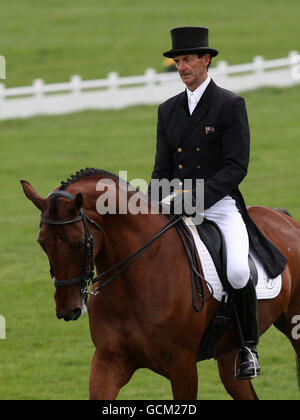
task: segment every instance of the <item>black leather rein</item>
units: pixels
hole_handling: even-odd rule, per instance
[[[201,281],[207,282],[201,275],[197,261],[195,245],[188,232],[187,228],[182,220],[182,216],[178,215],[173,215],[162,229],[136,251],[96,277],[94,277],[93,238],[90,232],[89,225],[90,224],[102,233],[102,228],[94,221],[86,216],[83,208],[80,208],[80,215],[70,219],[47,219],[42,214],[40,218],[43,223],[54,225],[64,225],[82,221],[84,226],[86,241],[86,258],[84,272],[82,275],[64,280],[56,280],[54,273],[50,263],[50,275],[53,280],[55,287],[62,286],[70,286],[78,283],[82,283],[81,294],[85,294],[96,295],[116,277],[129,267],[136,259],[140,257],[149,246],[164,233],[172,227],[178,224],[180,225],[180,231],[178,232],[184,245],[190,264],[191,270],[193,303],[194,309],[199,312],[203,309],[205,301],[203,287]],[[48,197],[54,196],[59,197],[63,197],[72,200],[75,198],[72,194],[66,191],[58,190],[54,190]],[[92,292],[91,285],[105,278],[108,274],[112,275],[104,281]],[[196,295],[200,296],[201,302],[199,309]]]
[[[157,239],[166,231],[180,221],[181,217],[177,215],[172,217],[162,229],[151,239],[145,243],[142,247],[119,262],[109,269],[102,273],[98,277],[94,277],[93,241],[93,237],[90,232],[89,223],[101,232],[102,228],[94,221],[86,216],[83,208],[80,208],[80,215],[70,219],[57,219],[59,220],[45,218],[42,214],[39,219],[44,223],[52,225],[64,225],[82,221],[84,225],[86,240],[86,246],[87,250],[84,274],[70,279],[61,280],[57,280],[54,275],[54,272],[50,263],[50,274],[55,287],[62,286],[70,286],[78,283],[82,283],[81,293],[96,295],[116,277],[127,268]],[[72,201],[75,197],[72,194],[66,191],[56,190],[49,194],[48,198],[53,196],[66,198]],[[89,290],[89,286],[101,280],[118,268],[120,269],[113,274],[101,284],[93,291]]]

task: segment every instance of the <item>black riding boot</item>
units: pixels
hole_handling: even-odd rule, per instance
[[[260,366],[258,362],[258,353],[256,347],[258,343],[259,336],[258,323],[258,309],[256,292],[255,287],[251,279],[243,289],[233,289],[233,298],[239,320],[239,333],[241,340],[240,350],[236,358],[240,360],[240,362],[236,369],[236,379],[251,379],[257,377],[260,373]]]

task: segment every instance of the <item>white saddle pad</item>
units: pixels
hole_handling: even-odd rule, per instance
[[[224,292],[223,287],[213,261],[206,247],[200,238],[195,226],[187,218],[186,223],[192,234],[194,239],[202,267],[205,280],[209,283],[213,291],[213,297],[220,302],[221,302],[223,295],[228,295]],[[280,275],[274,279],[269,279],[261,264],[251,252],[252,259],[256,265],[258,273],[258,283],[256,287],[256,291],[258,300],[268,299],[272,299],[278,296],[281,290],[282,282],[282,276]]]

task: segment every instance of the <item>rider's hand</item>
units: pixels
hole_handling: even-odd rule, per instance
[[[192,191],[186,191],[188,192],[179,193],[175,195],[170,203],[170,213],[173,215],[177,214],[184,215],[190,217],[195,215],[196,213],[196,203],[192,193]]]

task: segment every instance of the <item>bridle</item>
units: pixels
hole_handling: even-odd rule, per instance
[[[102,228],[94,221],[87,216],[82,208],[79,208],[80,215],[73,218],[67,219],[57,219],[59,220],[45,218],[41,213],[40,220],[44,223],[54,225],[64,225],[71,224],[77,222],[82,221],[84,226],[86,243],[86,255],[84,272],[82,275],[68,279],[62,280],[58,280],[55,278],[53,269],[50,263],[50,274],[53,281],[55,287],[62,286],[68,286],[73,285],[78,283],[82,283],[81,294],[94,294],[89,289],[89,285],[93,282],[94,278],[94,260],[93,256],[94,240],[89,228],[89,224],[95,227],[98,231],[102,232]],[[55,190],[48,195],[48,197],[61,197],[69,199],[70,201],[74,199],[74,195],[66,191],[60,190]]]
[[[116,277],[133,263],[153,242],[167,230],[173,226],[181,220],[181,217],[177,215],[172,217],[164,227],[151,239],[136,251],[96,277],[94,271],[94,260],[93,256],[94,244],[94,240],[89,228],[89,223],[100,232],[102,232],[102,228],[93,220],[86,215],[82,206],[79,210],[81,215],[68,219],[51,219],[45,218],[41,213],[40,220],[44,223],[54,225],[65,225],[77,222],[82,221],[84,226],[86,243],[86,256],[84,272],[82,275],[68,279],[62,280],[58,280],[55,278],[53,269],[50,263],[50,274],[55,287],[62,286],[70,286],[78,283],[82,283],[81,294],[86,295],[84,294],[96,295]],[[75,198],[73,194],[63,190],[55,190],[48,195],[48,197],[61,197],[69,199],[71,202]],[[91,286],[111,273],[118,268],[119,270],[113,274],[96,288],[93,292]]]
[[[182,216],[176,214],[171,217],[162,229],[136,251],[131,254],[107,270],[101,273],[99,276],[95,277],[93,252],[94,248],[94,240],[89,228],[89,223],[101,233],[103,229],[93,220],[86,215],[82,207],[79,209],[80,215],[70,219],[50,219],[46,218],[41,214],[40,218],[41,222],[52,225],[65,225],[77,222],[82,221],[84,226],[86,243],[86,257],[84,271],[82,275],[68,279],[62,280],[56,280],[54,273],[50,263],[50,274],[56,288],[60,286],[68,286],[80,283],[82,284],[80,291],[82,295],[98,295],[102,289],[108,285],[111,281],[125,270],[137,259],[138,259],[149,246],[164,233],[179,222],[182,222]],[[177,229],[180,235],[190,263],[192,282],[192,292],[194,309],[199,312],[203,309],[205,301],[202,280],[212,289],[200,272],[195,250],[195,245],[188,232],[184,222],[180,224],[181,230]],[[71,201],[75,198],[73,194],[63,190],[56,190],[50,193],[48,197],[64,197]],[[111,276],[104,281],[94,290],[92,290],[92,285],[106,277],[109,273]],[[199,309],[196,294],[201,298],[201,304]],[[213,296],[213,292],[211,289],[211,296]]]

